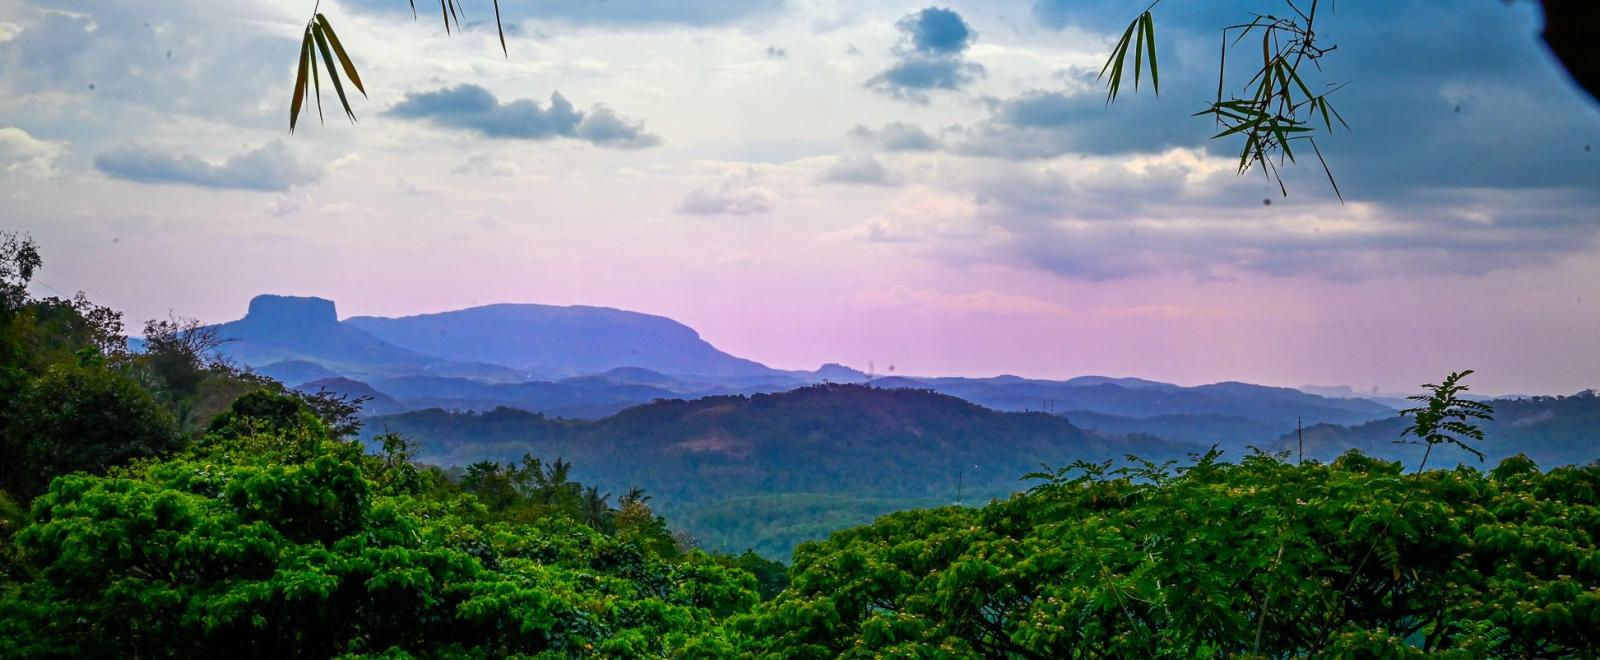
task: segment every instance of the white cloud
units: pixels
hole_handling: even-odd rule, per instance
[[[31,179],[47,178],[57,173],[56,160],[66,151],[63,143],[37,139],[22,129],[13,127],[0,127],[0,166],[7,175]]]
[[[757,177],[751,169],[727,171],[719,182],[700,187],[690,192],[680,203],[676,209],[679,213],[697,215],[714,215],[721,214],[740,215],[763,214],[771,212],[778,196],[769,188],[757,182]]]
[[[498,159],[482,154],[475,154],[466,161],[452,169],[453,173],[472,176],[489,177],[516,177],[522,174],[520,166],[514,160],[504,159]]]

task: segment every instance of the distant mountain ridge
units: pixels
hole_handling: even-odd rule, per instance
[[[661,373],[718,376],[761,376],[775,371],[762,364],[727,354],[702,339],[694,329],[665,317],[600,307],[523,304],[497,304],[454,311],[393,318],[353,317],[344,322],[399,347],[453,361],[495,363],[518,369],[566,371],[570,375],[583,375],[627,367],[643,368]]]
[[[1290,389],[1234,382],[1189,387],[1139,378],[1089,375],[1058,381],[1004,375],[987,378],[879,376],[832,362],[810,372],[780,370],[718,350],[690,327],[666,317],[601,307],[501,304],[395,318],[359,317],[339,320],[334,302],[323,298],[262,295],[251,300],[246,317],[215,327],[229,341],[222,349],[232,359],[293,386],[316,382],[337,384],[337,389],[375,396],[370,414],[429,408],[476,411],[510,407],[558,417],[596,419],[660,399],[681,399],[783,392],[815,383],[868,383],[878,389],[932,390],[1000,411],[1040,411],[1096,423],[1116,433],[1155,433],[1189,442],[1245,433],[1252,442],[1269,440],[1301,423],[1353,425],[1393,416],[1393,408],[1359,398],[1329,398]]]
[[[685,325],[664,317],[607,308],[504,304],[398,318],[358,317],[339,321],[334,301],[321,298],[262,294],[252,299],[244,318],[214,326],[227,342],[221,349],[226,357],[267,374],[297,382],[339,376],[370,380],[416,375],[465,378],[502,382],[522,382],[588,375],[619,369],[640,369],[665,374],[777,380],[794,387],[806,380],[718,350]]]

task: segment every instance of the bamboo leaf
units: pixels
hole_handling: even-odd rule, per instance
[[[1295,162],[1295,157],[1289,144],[1289,139],[1286,135],[1284,127],[1274,122],[1269,125],[1269,128],[1277,139],[1280,147],[1291,162]]]
[[[493,4],[495,13],[495,18],[500,41],[503,51],[503,55],[508,58],[509,56],[504,33],[499,4],[499,0],[493,0]]]
[[[345,93],[336,66],[334,59],[320,25],[313,25],[313,34],[317,46],[323,58],[331,80],[341,104],[349,119],[354,123],[356,119]]]
[[[357,90],[366,96],[365,90],[355,66],[345,50],[325,17],[320,13],[315,17],[329,44],[336,55],[346,75]]]
[[[1143,65],[1144,41],[1144,36],[1143,23],[1142,19],[1136,19],[1135,24],[1138,28],[1135,33],[1133,45],[1133,49],[1135,57],[1134,76],[1134,89],[1137,90],[1140,83],[1141,70]]]
[[[1108,103],[1113,102],[1119,91],[1122,78],[1122,72],[1129,46],[1139,21],[1135,19],[1129,25],[1113,50],[1102,70],[1100,77],[1105,77],[1107,69],[1111,70],[1108,82]]]
[[[1343,202],[1342,193],[1337,184],[1331,170],[1316,143],[1314,139],[1310,139],[1309,141],[1322,167],[1329,182],[1342,206]]]
[[[1151,74],[1152,88],[1156,95],[1159,96],[1159,88],[1156,49],[1155,32],[1153,18],[1148,10],[1143,15],[1143,19],[1146,32],[1146,43],[1148,51],[1148,58]]]
[[[300,112],[303,104],[307,86],[308,68],[306,55],[310,47],[311,35],[308,27],[301,44],[298,62],[296,80],[290,110],[290,128],[291,134],[295,130]]]
[[[325,120],[320,102],[320,77],[317,62],[313,48],[310,43],[312,37],[314,33],[312,26],[308,26],[307,31],[306,57],[310,64],[311,72],[311,78],[315,92],[316,101],[319,117],[319,123],[325,124]]]

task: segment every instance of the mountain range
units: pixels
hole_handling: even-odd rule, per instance
[[[780,370],[718,350],[690,327],[661,316],[600,307],[503,304],[397,318],[359,317],[339,320],[333,300],[261,294],[252,300],[244,318],[217,326],[226,358],[301,389],[320,389],[373,398],[367,411],[373,414],[431,408],[484,411],[506,406],[557,417],[598,419],[653,400],[781,392],[816,383],[869,383],[878,388],[928,389],[1002,411],[1045,411],[1101,421],[1120,432],[1149,432],[1199,420],[1196,428],[1237,423],[1256,429],[1250,439],[1269,440],[1298,423],[1357,424],[1394,415],[1392,407],[1364,399],[1323,397],[1296,390],[1239,383],[1222,383],[1192,387],[1128,377],[1084,376],[1058,381],[1006,376],[972,378],[899,376],[879,378],[839,364],[827,364],[814,371]],[[1210,436],[1198,432],[1176,439],[1197,442]]]

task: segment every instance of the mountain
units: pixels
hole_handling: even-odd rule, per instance
[[[1429,466],[1446,467],[1460,463],[1480,467],[1493,467],[1499,460],[1523,453],[1544,468],[1571,464],[1586,465],[1600,459],[1600,397],[1591,391],[1567,397],[1540,396],[1528,398],[1492,400],[1494,420],[1479,423],[1486,436],[1484,443],[1470,442],[1471,446],[1487,455],[1483,463],[1467,452],[1444,444],[1435,448],[1428,457]],[[1307,459],[1329,460],[1350,449],[1358,449],[1371,455],[1404,460],[1408,466],[1416,466],[1424,450],[1420,446],[1396,443],[1413,420],[1396,416],[1355,426],[1315,425],[1304,430],[1304,452]],[[1262,448],[1298,454],[1301,446],[1292,431]]]
[[[309,363],[340,374],[371,372],[390,369],[422,370],[438,359],[386,343],[359,329],[339,322],[333,301],[320,298],[271,295],[259,295],[250,301],[247,313],[242,319],[216,326],[218,335],[227,342],[222,348],[228,357],[251,366],[288,362]]]
[[[543,369],[575,375],[598,373],[621,367],[637,367],[666,374],[718,376],[764,376],[775,371],[763,365],[724,353],[702,339],[694,329],[664,317],[602,307],[499,304],[453,311],[396,318],[354,317],[345,322],[402,349],[453,361],[491,363],[524,370]]]
[[[657,500],[685,506],[742,496],[790,493],[815,493],[874,498],[954,498],[960,488],[973,497],[1003,495],[1025,487],[1019,477],[1045,463],[1063,465],[1079,459],[1098,460],[1135,453],[1157,459],[1181,456],[1199,447],[1152,438],[1121,438],[1086,432],[1061,417],[1039,413],[1005,413],[929,391],[880,389],[855,385],[814,385],[783,393],[656,401],[595,421],[563,420],[507,408],[477,414],[427,410],[376,418],[367,426],[401,432],[419,441],[421,461],[457,466],[485,459],[515,460],[527,453],[548,461],[560,457],[574,463],[577,478],[615,491],[636,485],[662,496]]]
[[[718,350],[686,325],[663,317],[599,307],[502,304],[400,318],[356,317],[339,321],[333,301],[319,298],[261,295],[252,300],[245,318],[218,326],[227,357],[291,384],[341,377],[368,383],[407,410],[431,407],[480,411],[506,406],[563,417],[599,418],[657,399],[782,392],[818,382],[863,383],[872,376],[833,362],[813,371],[780,371]],[[1190,387],[1137,378],[1089,375],[1058,382],[1005,375],[989,378],[891,376],[870,381],[877,388],[928,389],[1001,411],[1075,412],[1155,422],[1099,419],[1105,430],[1117,433],[1154,433],[1183,440],[1204,440],[1225,433],[1237,438],[1244,427],[1221,418],[1247,419],[1249,438],[1267,441],[1301,423],[1353,425],[1394,415],[1392,408],[1360,398],[1329,398],[1290,389],[1229,382]],[[1196,420],[1204,432],[1183,432],[1179,420]]]
[[[1040,410],[1054,412],[1077,411],[1132,418],[1150,418],[1177,415],[1235,417],[1276,428],[1278,432],[1294,429],[1297,419],[1306,424],[1324,423],[1355,424],[1395,415],[1395,409],[1363,399],[1330,399],[1291,389],[1232,382],[1188,387],[1133,378],[1081,377],[1062,382],[1002,376],[993,378],[934,378],[892,377],[871,381],[874,386],[930,389],[999,410],[1012,411]]]
[[[1297,389],[1306,393],[1329,398],[1349,399],[1360,398],[1370,400],[1399,410],[1411,406],[1413,402],[1407,401],[1405,394],[1381,393],[1375,386],[1370,393],[1364,393],[1358,392],[1348,385],[1329,386],[1301,385]]]
[[[1113,385],[1127,389],[1146,389],[1168,391],[1183,388],[1173,384],[1132,377],[1079,376],[1062,382],[1066,386],[1084,386]]]
[[[378,382],[378,389],[404,402],[408,410],[435,408],[465,411],[487,411],[503,407],[535,412],[555,417],[599,419],[627,408],[659,399],[680,397],[680,393],[654,386],[613,382],[600,378],[588,377],[555,382],[492,383],[468,379],[431,376],[404,376]]]
[[[403,412],[412,408],[365,383],[342,377],[336,377],[311,381],[300,384],[294,389],[313,394],[322,391],[343,395],[351,399],[368,397],[362,406],[365,413],[371,415],[393,414]]]
[[[219,349],[223,356],[270,376],[272,371],[294,383],[307,376],[313,379],[340,376],[369,379],[407,374],[425,374],[505,380],[521,380],[525,375],[503,366],[455,362],[401,348],[377,338],[358,328],[338,320],[334,302],[323,298],[270,295],[258,295],[250,301],[246,315],[238,320],[214,326],[225,343]]]
[[[1085,429],[1114,434],[1146,434],[1176,441],[1210,446],[1215,445],[1224,450],[1230,458],[1235,458],[1248,450],[1248,446],[1267,447],[1276,444],[1286,429],[1279,425],[1239,416],[1198,414],[1159,415],[1150,417],[1127,417],[1079,410],[1060,413],[1069,421]]]
[[[286,384],[293,385],[311,381],[340,377],[337,373],[316,363],[303,360],[284,360],[253,367],[254,372]]]
[[[826,363],[813,372],[811,377],[820,382],[845,383],[863,383],[870,379],[868,373],[836,363]]]

